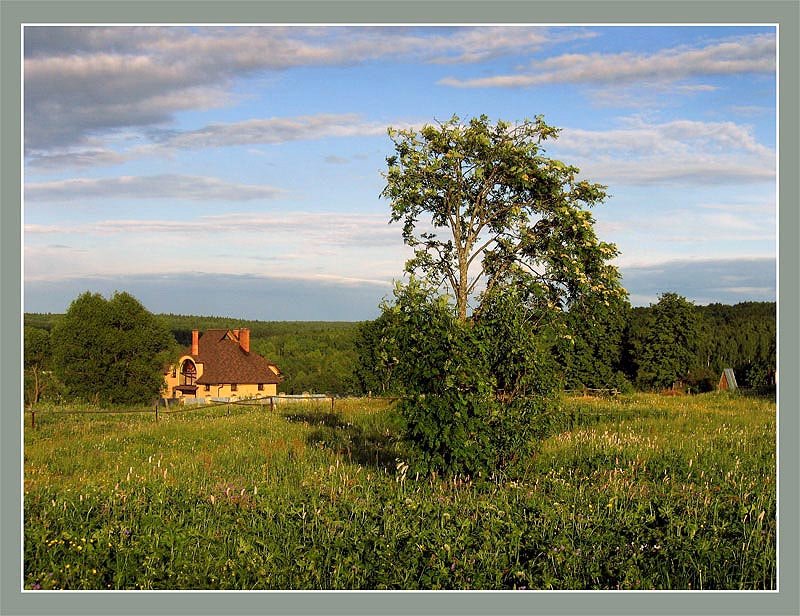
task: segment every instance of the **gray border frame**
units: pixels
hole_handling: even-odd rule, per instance
[[[796,0],[755,1],[733,0],[668,1],[620,0],[611,1],[445,0],[395,2],[374,0],[218,1],[80,1],[0,0],[2,51],[0,182],[0,379],[0,444],[1,457],[0,558],[0,614],[407,614],[778,614],[800,614],[798,500],[799,436],[800,380],[789,375],[800,374],[799,244],[800,231],[798,129],[798,59],[800,55],[800,2]],[[21,249],[20,24],[37,23],[165,23],[311,22],[326,23],[390,22],[509,23],[779,23],[779,176],[780,180],[779,235],[779,401],[779,592],[576,592],[531,593],[481,592],[264,592],[242,593],[192,592],[123,593],[107,592],[20,593],[20,499],[21,361]]]

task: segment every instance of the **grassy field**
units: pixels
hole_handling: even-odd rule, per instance
[[[376,400],[337,401],[334,413],[329,405],[279,407],[273,412],[236,406],[199,410],[154,418],[152,414],[77,415],[46,408],[36,414],[37,430],[25,430],[24,564],[25,588],[64,589],[773,589],[776,583],[775,403],[765,400],[719,394],[674,398],[640,394],[609,399],[563,399],[560,411],[542,422],[544,437],[522,478],[478,481],[407,476],[392,406]]]

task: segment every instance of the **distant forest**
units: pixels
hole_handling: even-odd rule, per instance
[[[370,365],[370,322],[287,322],[253,321],[220,317],[159,314],[157,318],[170,330],[179,345],[189,346],[192,329],[231,328],[250,327],[252,349],[276,363],[286,378],[278,390],[291,394],[306,392],[322,392],[340,395],[389,393],[394,387],[381,389]],[[699,392],[713,390],[724,368],[734,368],[739,387],[766,390],[774,387],[776,356],[776,302],[746,302],[733,305],[714,304],[693,307],[699,326],[692,335],[693,368],[679,386]],[[575,340],[568,351],[553,348],[554,373],[565,389],[593,388],[652,389],[642,377],[644,355],[653,353],[657,340],[652,333],[656,316],[654,306],[629,308],[624,315],[616,314],[615,327],[575,331]],[[25,313],[24,326],[50,331],[62,314]]]

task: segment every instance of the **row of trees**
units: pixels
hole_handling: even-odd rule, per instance
[[[685,337],[694,353],[686,368],[669,374],[659,382],[646,376],[665,372],[657,364],[675,362],[669,356],[673,352],[687,355],[676,346],[677,338],[668,336],[660,342],[654,325],[664,326],[667,334],[676,330],[678,320],[663,316],[665,306],[629,307],[626,302],[595,316],[591,323],[574,310],[567,314],[567,336],[555,345],[555,335],[540,335],[537,340],[539,380],[548,380],[566,389],[594,388],[653,389],[669,387],[678,379],[697,391],[710,390],[719,378],[723,368],[732,367],[741,386],[766,391],[774,387],[776,331],[775,302],[749,302],[732,305],[695,306],[677,296],[665,302],[670,305],[688,304],[699,327],[698,337]],[[366,322],[269,322],[189,315],[155,315],[157,321],[170,332],[181,350],[189,344],[192,329],[249,327],[253,349],[278,364],[286,377],[279,389],[287,393],[308,391],[355,395],[395,393],[400,387],[396,365],[388,360],[387,350],[378,344],[388,316]],[[38,401],[42,396],[52,399],[66,396],[66,391],[54,371],[53,348],[56,326],[66,316],[53,314],[25,314],[25,356],[26,400]]]

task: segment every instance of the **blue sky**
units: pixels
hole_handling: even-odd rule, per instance
[[[81,291],[130,291],[154,312],[208,314],[270,320],[357,320],[375,317],[409,255],[398,225],[389,225],[389,203],[380,197],[387,156],[393,152],[386,128],[418,126],[454,115],[520,121],[540,114],[563,131],[547,148],[548,154],[578,166],[586,179],[608,185],[609,200],[594,210],[599,237],[619,247],[618,265],[633,305],[648,305],[665,291],[676,291],[697,303],[775,300],[776,254],[776,39],[774,27],[704,26],[310,27],[306,26],[90,27],[25,27],[24,32],[24,310],[62,312]]]

